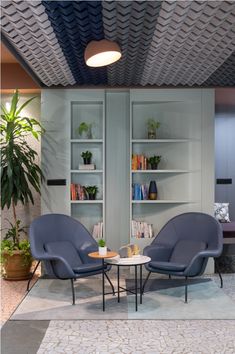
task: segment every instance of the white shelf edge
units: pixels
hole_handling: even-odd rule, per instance
[[[172,169],[168,169],[170,170],[132,170],[132,173],[188,173],[191,171],[189,170],[183,170],[177,169],[179,170],[175,169],[176,170]]]
[[[192,141],[197,139],[132,139],[131,142],[134,143],[166,143],[187,142]]]
[[[103,139],[70,139],[70,142],[73,143],[103,143]]]
[[[132,204],[150,204],[148,205],[155,204],[153,205],[158,204],[187,204],[191,202],[188,201],[173,201],[171,200],[167,201],[169,200],[153,201],[144,201],[146,200],[139,201],[135,200],[137,201],[132,201]]]
[[[97,170],[99,169],[95,170],[78,170],[80,169],[76,170],[72,169],[74,170],[70,170],[70,173],[103,173],[103,170]]]
[[[70,200],[70,203],[73,204],[102,204],[103,202],[103,200]]]

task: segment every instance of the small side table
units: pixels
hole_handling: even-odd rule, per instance
[[[102,259],[102,289],[103,307],[103,311],[105,311],[105,281],[104,276],[105,278],[105,273],[104,260],[107,258],[112,258],[117,256],[118,255],[117,253],[112,251],[109,251],[105,254],[107,255],[99,255],[99,252],[93,252],[88,254],[89,257],[97,259]]]
[[[129,292],[135,295],[135,310],[138,311],[138,280],[137,269],[139,265],[139,269],[140,277],[139,275],[140,291],[140,304],[142,304],[142,266],[150,262],[151,258],[147,256],[141,255],[139,256],[128,258],[123,258],[107,260],[106,263],[115,266],[117,266],[117,270],[118,298],[118,302],[120,302],[120,292],[123,291]],[[120,286],[120,267],[124,267],[122,266],[134,266],[135,270],[135,286],[134,290],[128,289]]]

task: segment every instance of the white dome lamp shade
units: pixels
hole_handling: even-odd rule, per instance
[[[92,67],[99,67],[106,66],[113,63],[117,61],[121,58],[121,51],[119,46],[117,43],[104,39],[103,39],[99,41],[93,41],[89,42],[85,50],[84,56],[87,66]]]

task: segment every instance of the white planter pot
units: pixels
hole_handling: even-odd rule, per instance
[[[107,253],[107,247],[99,247],[99,255],[101,256],[105,256]]]

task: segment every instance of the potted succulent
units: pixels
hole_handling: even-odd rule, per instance
[[[98,242],[99,250],[99,255],[104,256],[107,254],[107,250],[106,243],[104,239],[100,239]]]
[[[96,186],[86,186],[85,188],[84,186],[86,193],[87,191],[88,197],[89,200],[94,200],[96,199],[96,195],[98,191],[98,187]]]
[[[158,166],[158,164],[159,164],[161,160],[161,156],[153,155],[155,156],[150,156],[152,157],[148,158],[148,164],[150,167],[150,169],[155,170],[157,170]]]
[[[26,139],[27,136],[32,136],[38,140],[40,136],[44,131],[39,122],[33,118],[21,117],[22,111],[35,97],[28,100],[19,107],[19,96],[17,89],[12,97],[10,109],[8,109],[2,105],[1,124],[1,196],[1,205],[2,211],[6,206],[8,209],[12,208],[13,214],[13,222],[10,228],[1,242],[1,257],[6,279],[13,279],[15,280],[28,279],[31,261],[29,242],[21,237],[24,231],[20,226],[20,222],[17,217],[16,212],[16,207],[18,203],[26,204],[31,201],[33,204],[34,201],[31,189],[33,189],[40,194],[40,184],[42,176],[42,172],[36,161],[37,156],[37,152],[30,147]]]
[[[81,138],[92,139],[92,123],[89,123],[81,122],[77,130],[79,135]]]
[[[156,121],[152,118],[149,118],[147,122],[148,135],[148,139],[156,139],[156,131],[160,126],[160,122]]]
[[[81,158],[82,156],[85,165],[90,164],[91,164],[92,153],[90,151],[86,151],[81,153]]]

